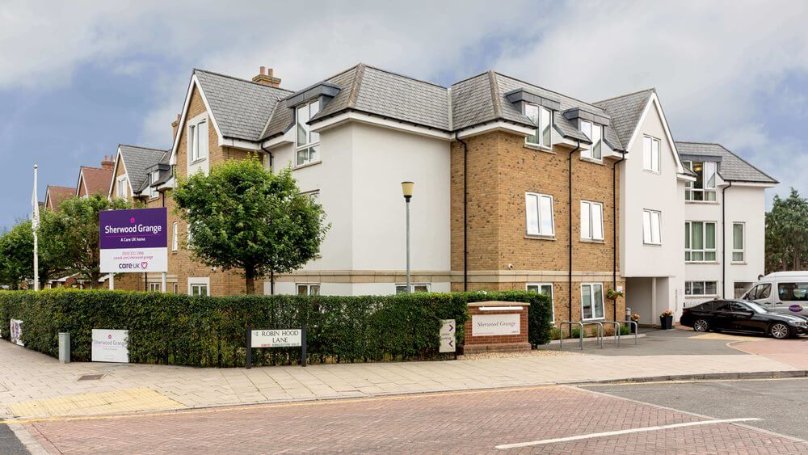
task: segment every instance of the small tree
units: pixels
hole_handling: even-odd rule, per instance
[[[801,270],[808,257],[808,202],[793,187],[788,198],[782,200],[777,194],[774,198],[772,210],[766,214],[766,272],[785,270]]]
[[[174,194],[182,218],[188,223],[192,241],[189,246],[195,257],[207,265],[227,270],[238,269],[244,274],[247,294],[255,294],[255,278],[269,275],[273,294],[275,274],[287,273],[297,269],[316,256],[328,227],[324,222],[324,214],[321,206],[308,195],[301,194],[288,168],[275,175],[266,170],[255,157],[245,160],[232,160],[213,168],[208,177],[198,173],[180,183]]]
[[[33,279],[33,234],[30,220],[26,220],[15,225],[12,229],[0,236],[0,283],[5,284],[16,290],[21,282]],[[38,264],[40,285],[44,285],[48,280],[56,275],[65,271],[67,263],[65,257],[64,243],[57,225],[57,217],[49,211],[42,211],[40,215],[40,224],[38,232]]]
[[[118,199],[111,201],[99,195],[95,195],[88,198],[72,198],[63,202],[59,211],[54,214],[56,218],[53,229],[59,232],[62,242],[67,271],[87,280],[92,288],[97,288],[101,277],[100,266],[99,225],[99,213],[104,210],[130,208],[128,202]]]

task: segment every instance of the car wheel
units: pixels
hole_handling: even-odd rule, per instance
[[[710,329],[709,325],[708,321],[707,321],[703,319],[699,319],[694,322],[693,327],[696,332],[706,332]]]
[[[778,322],[771,325],[769,329],[769,333],[773,338],[780,339],[784,339],[790,337],[790,332],[789,328],[786,324]]]

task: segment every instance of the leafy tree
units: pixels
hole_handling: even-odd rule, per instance
[[[125,200],[115,199],[111,201],[99,194],[88,198],[74,198],[64,201],[60,207],[59,211],[53,214],[56,218],[52,229],[58,231],[63,244],[61,248],[66,262],[66,269],[68,273],[78,274],[80,278],[87,280],[92,288],[98,287],[101,276],[100,267],[99,232],[99,212],[103,210],[130,208]]]
[[[793,187],[788,198],[783,199],[776,195],[774,198],[772,210],[766,214],[766,269],[767,273],[775,271],[790,270],[801,270],[808,259],[808,202]]]
[[[33,279],[33,234],[30,220],[26,220],[15,225],[12,229],[0,236],[0,281],[13,289],[17,288],[21,282]],[[50,279],[65,271],[66,267],[65,251],[57,221],[57,216],[48,211],[41,211],[40,216],[40,225],[38,233],[38,250],[39,254],[38,263],[40,287]]]
[[[275,274],[287,273],[299,268],[316,256],[328,227],[324,223],[324,213],[321,206],[307,195],[301,194],[289,168],[276,174],[265,170],[256,157],[245,160],[232,160],[213,168],[208,177],[199,173],[180,183],[175,191],[174,197],[179,207],[179,214],[189,224],[192,241],[189,246],[195,257],[209,266],[240,270],[245,278],[247,294],[255,294],[255,278],[269,275],[273,294]]]

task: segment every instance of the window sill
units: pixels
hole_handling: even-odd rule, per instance
[[[544,240],[555,241],[556,237],[553,235],[533,235],[527,234],[523,237],[526,239],[535,240]]]
[[[583,161],[598,165],[605,166],[605,165],[602,159],[600,160],[592,158],[585,157],[581,157],[580,160]]]
[[[718,294],[711,294],[707,295],[685,295],[685,299],[703,299],[718,298]]]
[[[535,144],[525,143],[524,146],[525,148],[537,151],[539,151],[552,154],[556,154],[557,153],[553,151],[551,147]]]
[[[586,243],[601,244],[605,244],[605,240],[599,239],[587,239],[583,238],[579,240],[581,241],[579,242]]]
[[[663,245],[660,243],[653,243],[643,242],[643,246],[660,247]]]
[[[600,317],[602,318],[597,318],[581,319],[581,322],[585,323],[594,322],[602,322],[606,320],[605,317]]]
[[[205,158],[199,158],[190,162],[190,166],[193,166],[201,163],[206,161],[207,159],[207,157],[203,157]]]
[[[650,169],[643,168],[643,171],[646,173],[648,173],[656,175],[661,175],[661,171],[658,171]]]
[[[297,170],[317,165],[321,164],[323,162],[320,160],[312,162],[306,163],[293,167],[293,170]]]
[[[707,201],[689,200],[685,200],[686,204],[695,204],[714,205],[720,205],[720,202],[716,201]]]
[[[731,261],[730,264],[733,265],[747,265],[747,262],[745,261]]]
[[[717,261],[687,261],[684,263],[689,264],[697,264],[695,265],[702,264],[708,264],[706,265],[714,264],[718,264],[720,263],[716,260]]]

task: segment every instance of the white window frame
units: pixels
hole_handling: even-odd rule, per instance
[[[602,125],[585,120],[580,120],[580,129],[592,142],[589,148],[582,151],[581,156],[586,159],[599,162],[602,162],[603,156],[603,145],[604,127]]]
[[[647,209],[643,209],[643,243],[647,245],[661,245],[661,211]]]
[[[717,188],[718,168],[717,163],[709,161],[700,162],[684,161],[683,165],[693,172],[697,174],[701,172],[702,188],[695,187],[695,182],[686,182],[685,200],[689,202],[700,202],[715,203],[717,200],[717,195],[716,186]],[[705,178],[708,174],[708,167],[712,175],[712,183]],[[695,164],[701,164],[701,171],[694,171]],[[700,194],[699,198],[696,197]]]
[[[150,199],[155,199],[159,197],[159,193],[155,184],[159,179],[160,172],[159,169],[149,173],[149,179],[148,194]]]
[[[685,281],[685,298],[708,297],[717,296],[719,292],[718,283],[717,281],[709,280],[696,280],[692,281]],[[699,283],[703,292],[698,294],[693,293],[694,284]],[[706,293],[708,283],[712,283],[715,287],[715,293]]]
[[[581,283],[581,321],[600,320],[605,319],[605,307],[603,291],[603,283]],[[585,314],[584,309],[585,305],[584,292],[585,287],[590,289],[590,299],[589,303],[591,307],[592,315],[588,318],[584,317]],[[596,288],[600,289],[600,300],[599,304],[601,311],[601,316],[597,316],[596,306],[599,302],[595,302]]]
[[[188,295],[194,296],[194,289],[197,288],[201,289],[204,288],[205,292],[204,296],[210,296],[210,277],[188,277]],[[199,295],[204,295],[200,293]]]
[[[295,154],[294,159],[295,167],[300,167],[320,162],[320,137],[319,133],[313,132],[307,122],[320,111],[320,100],[316,99],[300,105],[295,108]],[[301,141],[301,134],[306,137],[303,143]],[[305,110],[305,118],[300,114]],[[313,105],[317,107],[312,111]]]
[[[745,239],[746,231],[744,222],[732,222],[732,241],[731,262],[738,263],[744,263],[746,258],[745,253],[745,249],[746,243]],[[741,234],[740,238],[741,244],[741,249],[736,248],[736,236],[735,227],[740,225],[741,229]],[[740,255],[740,259],[736,259],[736,254]]]
[[[685,221],[685,262],[690,263],[711,263],[717,261],[717,255],[716,251],[717,241],[717,233],[716,229],[717,223],[713,221]],[[693,242],[693,226],[695,223],[702,224],[702,249],[697,249],[692,248]],[[712,248],[707,248],[707,225],[713,224],[713,231],[714,235]],[[701,254],[701,259],[694,261],[694,255]],[[708,253],[712,253],[713,259],[707,259]]]
[[[592,241],[604,241],[603,203],[598,202],[582,200],[580,204],[580,231],[581,239]],[[600,224],[593,221],[595,217],[594,213],[598,213]],[[599,236],[594,235],[596,226],[599,230]],[[596,207],[598,208],[597,212],[593,209]]]
[[[121,199],[128,199],[129,187],[128,178],[125,174],[117,178],[117,197]]]
[[[643,137],[643,169],[651,172],[660,173],[661,163],[661,143],[660,139],[647,135]]]
[[[321,283],[296,283],[295,286],[296,291],[296,295],[303,296],[307,296],[320,295],[321,287]],[[302,294],[300,293],[301,289],[305,289],[305,293]]]
[[[551,322],[553,325],[555,321],[554,302],[554,288],[552,283],[526,283],[526,291],[531,292],[543,293],[542,288],[549,288],[549,294],[550,299],[551,313]],[[536,288],[534,289],[530,288]]]
[[[429,283],[410,283],[411,293],[419,292],[430,292],[431,287]],[[405,283],[397,283],[395,286],[395,293],[400,294],[405,293],[407,287]],[[424,288],[420,290],[416,290],[416,288]]]
[[[534,134],[525,137],[525,143],[531,146],[551,149],[552,142],[553,112],[546,107],[531,103],[523,103],[523,112],[535,125]]]
[[[148,292],[162,292],[162,286],[160,282],[149,282],[148,285]]]
[[[530,236],[545,237],[552,237],[555,235],[554,224],[554,201],[552,195],[528,192],[525,193],[526,235]],[[535,207],[536,221],[536,226],[532,225],[530,217],[531,213],[531,207]],[[542,205],[543,201],[549,201],[549,213],[544,213]],[[549,230],[545,232],[542,228],[544,223],[549,216]]]
[[[178,251],[179,247],[178,228],[178,222],[173,222],[172,225],[172,251]]]

